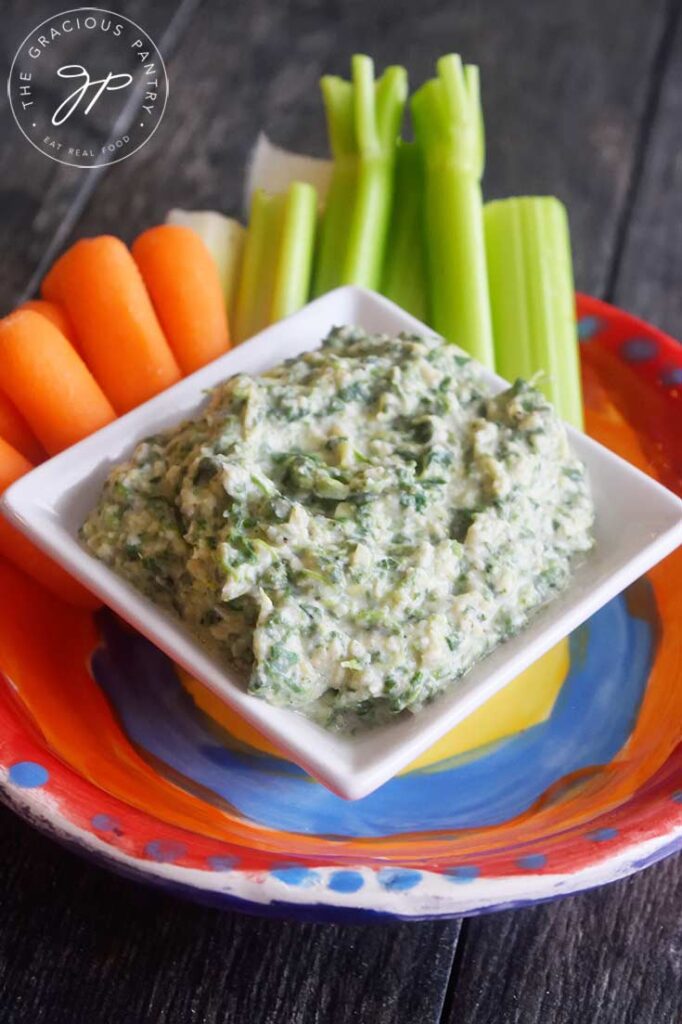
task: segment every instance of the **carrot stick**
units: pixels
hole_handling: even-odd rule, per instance
[[[166,224],[149,229],[137,238],[131,250],[151,298],[162,327],[182,372],[188,375],[224,353],[229,349],[229,333],[222,288],[217,266],[205,243],[195,231],[185,226]]]
[[[31,462],[2,438],[0,438],[0,494],[11,484],[34,468]]]
[[[126,412],[179,380],[180,372],[159,324],[150,299],[134,260],[124,243],[110,235],[78,241],[59,258],[43,281],[42,292],[45,299],[62,303],[71,319],[85,359],[96,379],[118,413]]]
[[[0,515],[0,554],[38,581],[59,597],[68,602],[82,607],[93,608],[99,607],[100,602],[75,580],[31,543],[27,538]],[[16,480],[34,467],[22,454],[0,437],[0,494]]]
[[[45,317],[30,310],[14,312],[0,322],[0,360],[3,388],[25,418],[47,452],[53,455],[115,419],[115,412],[81,358],[63,335]]]
[[[31,310],[47,318],[73,345],[77,347],[74,331],[71,323],[64,309],[56,303],[47,301],[43,299],[34,299],[24,303],[17,309],[24,310]]]
[[[24,456],[34,462],[42,461],[46,456],[25,420],[13,404],[4,394],[0,391],[0,437],[14,447]]]

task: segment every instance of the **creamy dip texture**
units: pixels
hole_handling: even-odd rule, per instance
[[[408,709],[415,712],[497,645],[523,627],[532,612],[568,583],[574,558],[592,546],[593,509],[583,466],[568,447],[564,428],[541,392],[523,380],[494,396],[475,365],[456,348],[436,339],[366,334],[355,327],[334,328],[318,350],[290,360],[257,377],[236,375],[215,388],[198,418],[140,443],[129,461],[112,471],[99,502],[80,531],[89,550],[156,602],[176,612],[205,644],[248,677],[249,691],[277,705],[297,708],[329,727],[351,729],[362,720],[374,723]]]

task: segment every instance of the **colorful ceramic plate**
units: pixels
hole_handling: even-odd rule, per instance
[[[682,501],[669,490],[581,432],[568,428],[569,443],[586,467],[595,509],[594,550],[577,565],[568,587],[534,615],[525,628],[475,665],[464,678],[416,715],[409,715],[356,736],[330,732],[301,715],[245,693],[243,681],[205,648],[187,628],[85,550],[78,537],[85,514],[96,505],[112,464],[129,457],[138,442],[196,413],[205,405],[205,392],[233,374],[262,372],[274,363],[317,347],[334,323],[358,324],[369,331],[427,333],[430,329],[381,295],[355,286],[344,286],[328,292],[129,413],[54,457],[13,484],[0,498],[0,510],[37,544],[185,671],[204,683],[226,706],[269,740],[281,753],[339,796],[354,800],[366,797],[404,769],[625,588],[678,547],[682,539]],[[483,367],[483,381],[494,390],[506,385]]]
[[[262,738],[109,611],[94,617],[61,604],[7,565],[0,565],[0,776],[3,798],[22,815],[61,841],[123,873],[205,901],[254,912],[331,920],[356,920],[379,916],[417,918],[469,914],[563,895],[629,874],[682,847],[682,642],[679,635],[682,556],[677,552],[614,600],[396,778],[365,799],[351,803],[338,798],[275,753]],[[682,489],[682,351],[675,341],[623,312],[582,296],[579,307],[588,430],[592,435],[679,493]]]

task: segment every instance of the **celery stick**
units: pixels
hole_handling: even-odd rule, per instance
[[[308,301],[312,268],[317,212],[317,198],[315,190],[311,185],[295,181],[286,193],[281,215],[280,242],[270,307],[270,322],[274,322],[296,311]]]
[[[234,303],[241,264],[245,234],[245,230],[242,224],[235,220],[215,211],[187,211],[179,209],[171,209],[166,217],[166,223],[189,227],[201,236],[216,262],[225,299],[228,316],[234,313]]]
[[[493,201],[484,206],[484,223],[491,309],[492,315],[496,370],[503,377],[512,381],[518,377],[530,379],[537,370],[530,340],[530,312],[526,294],[526,276],[520,206],[517,202]]]
[[[317,198],[314,188],[306,183],[294,182],[285,193],[270,195],[258,189],[252,195],[251,215],[247,232],[242,270],[236,303],[234,333],[236,342],[243,341],[268,325],[300,308],[308,300],[314,244]]]
[[[555,406],[560,416],[580,429],[583,421],[574,289],[569,228],[565,206],[554,197],[521,197],[492,202],[486,205],[484,218],[497,372],[506,378],[529,377],[542,370],[538,385]]]
[[[390,66],[375,83],[373,63],[369,57],[356,54],[352,59],[352,82],[347,82],[335,76],[325,76],[321,83],[334,166],[321,226],[320,245],[315,273],[314,292],[319,295],[339,285],[351,283],[377,289],[380,283],[391,208],[396,147],[407,91],[407,77],[404,68]]]
[[[449,340],[455,342],[486,366],[494,367],[494,357],[484,238],[482,197],[480,185],[484,156],[483,126],[477,67],[463,67],[458,55],[449,55],[437,61],[438,78],[429,81],[414,94],[411,105],[416,139],[424,166],[424,209],[431,323],[436,330]]]
[[[240,342],[253,335],[267,325],[269,303],[268,299],[274,277],[274,255],[280,240],[276,237],[277,219],[275,215],[275,205],[278,197],[269,197],[264,191],[256,190],[252,197],[251,209],[244,250],[241,275],[237,293],[233,334],[235,342]]]
[[[382,293],[419,319],[427,321],[427,286],[425,246],[423,216],[423,175],[419,153],[415,144],[402,142],[398,146],[395,175],[395,188],[381,289]]]

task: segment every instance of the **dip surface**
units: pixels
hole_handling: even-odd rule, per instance
[[[354,729],[360,721],[376,723],[407,709],[415,712],[498,644],[521,629],[533,611],[568,583],[574,557],[592,547],[593,508],[583,466],[569,450],[563,426],[540,391],[521,381],[494,397],[474,364],[455,347],[430,338],[369,336],[355,327],[334,328],[319,349],[279,365],[258,378],[238,374],[212,390],[205,410],[195,419],[139,444],[132,458],[111,473],[98,504],[82,527],[81,536],[88,549],[157,603],[175,611],[207,646],[248,677],[249,691],[277,705],[296,708],[331,728]]]

